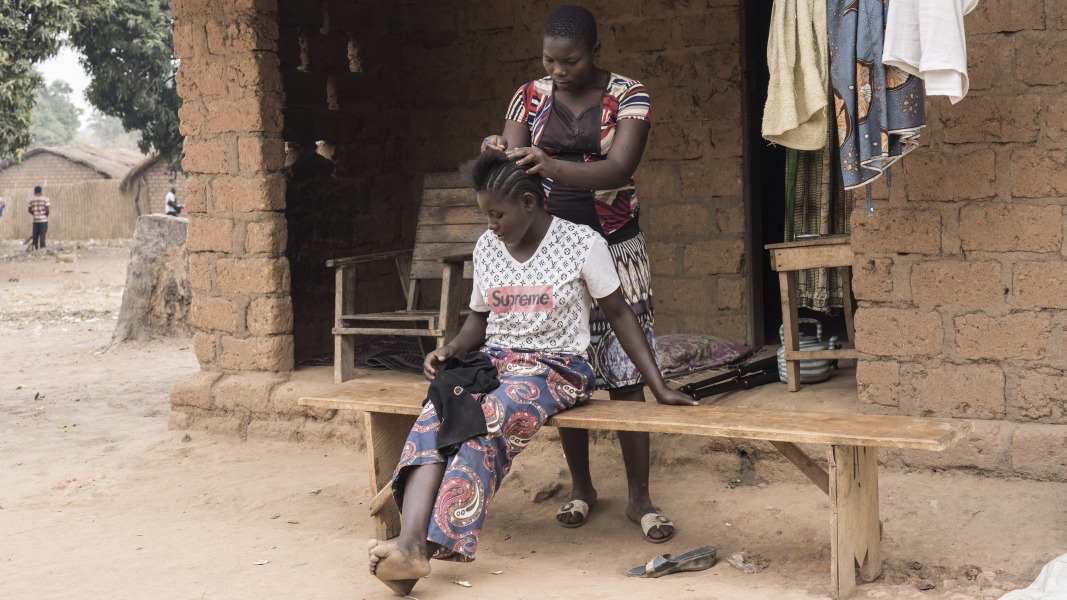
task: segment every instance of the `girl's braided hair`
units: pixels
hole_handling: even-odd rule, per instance
[[[476,158],[462,165],[460,170],[468,185],[477,192],[489,192],[517,202],[528,192],[540,201],[544,201],[544,191],[540,176],[528,174],[525,169],[506,157],[503,153],[495,150],[488,150]]]

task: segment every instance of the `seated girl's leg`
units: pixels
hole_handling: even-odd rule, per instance
[[[407,595],[420,577],[424,577],[430,573],[429,559],[433,549],[427,543],[427,533],[430,515],[437,497],[445,467],[445,463],[435,462],[409,468],[402,510],[402,524],[401,533],[395,544],[385,544],[372,539],[368,544],[370,572],[400,595]]]

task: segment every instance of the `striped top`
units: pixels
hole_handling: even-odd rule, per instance
[[[43,222],[48,222],[48,214],[50,206],[50,202],[48,198],[42,195],[36,195],[29,201],[29,210],[32,215],[32,219],[34,223]]]
[[[650,101],[646,86],[635,80],[612,72],[601,101],[600,126],[600,152],[584,154],[582,158],[584,162],[595,162],[605,159],[612,145],[618,120],[629,118],[639,119],[651,122]],[[526,124],[531,132],[531,142],[553,158],[558,156],[560,150],[541,145],[545,124],[552,113],[553,83],[550,76],[527,83],[517,90],[509,105],[506,119]],[[639,205],[634,182],[632,178],[624,186],[616,189],[593,191],[594,203],[600,221],[602,234],[609,235],[638,217]],[[550,196],[553,183],[551,179],[544,179],[545,191]]]

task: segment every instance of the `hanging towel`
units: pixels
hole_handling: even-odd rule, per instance
[[[948,96],[954,105],[965,97],[969,89],[965,27],[963,17],[977,6],[978,0],[894,0],[889,3],[886,20],[883,62],[886,66],[894,66],[909,74],[924,79],[926,95]]]
[[[825,146],[828,117],[828,105],[826,93],[828,78],[826,0],[776,0],[772,8],[771,27],[767,49],[770,77],[767,100],[763,116],[762,133],[767,140],[786,147],[802,150],[816,150]]]

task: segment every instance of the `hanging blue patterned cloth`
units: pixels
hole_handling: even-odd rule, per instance
[[[828,0],[828,35],[831,83],[834,98],[840,160],[845,189],[853,189],[868,185],[888,170],[891,165],[919,145],[920,133],[925,124],[923,81],[895,67],[884,67],[882,61],[885,19],[889,0]],[[874,213],[869,186],[867,190],[868,213]]]

